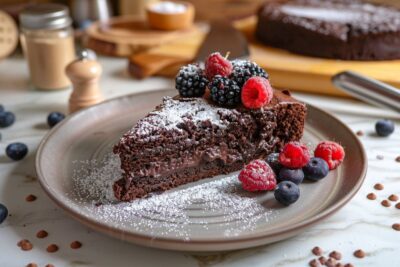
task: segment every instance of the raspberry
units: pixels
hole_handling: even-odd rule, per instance
[[[314,156],[320,158],[324,159],[328,164],[330,170],[336,169],[342,162],[345,156],[345,152],[342,146],[335,142],[331,141],[324,141],[319,143],[314,152]]]
[[[209,84],[208,87],[210,91],[212,99],[217,103],[222,106],[232,107],[240,103],[240,96],[241,90],[239,86],[232,80],[228,78],[217,75]]]
[[[246,165],[243,169],[239,175],[239,180],[241,181],[243,189],[247,191],[261,191],[265,190],[269,191],[275,189],[277,183],[276,181],[276,177],[273,171],[269,165],[265,161],[261,160],[255,160]]]
[[[220,53],[216,52],[217,53],[213,53],[206,59],[205,64],[205,73],[208,79],[211,80],[215,77],[213,76],[219,75],[223,77],[228,77],[232,72],[232,63],[221,55]]]
[[[284,146],[282,151],[279,156],[279,160],[282,165],[286,167],[294,169],[301,168],[306,165],[309,161],[310,159],[310,155],[308,149],[305,145],[298,142],[289,142]]]
[[[242,90],[241,95],[242,102],[245,107],[251,109],[257,109],[262,107],[271,101],[273,95],[273,91],[271,86],[268,80],[262,77],[251,77],[243,86]]]

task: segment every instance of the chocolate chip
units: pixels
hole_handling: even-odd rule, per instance
[[[374,189],[379,190],[383,190],[384,188],[383,184],[379,183],[378,183],[374,185]]]
[[[36,200],[37,198],[35,195],[31,194],[27,196],[26,196],[25,200],[28,202],[32,202]]]
[[[336,260],[334,258],[330,258],[326,261],[325,265],[329,267],[335,267],[336,263]]]
[[[395,207],[398,209],[400,209],[400,202],[396,204]]]
[[[342,263],[338,263],[334,266],[337,267],[344,267],[344,266]]]
[[[398,223],[396,223],[392,225],[392,228],[397,231],[400,231],[400,224]]]
[[[381,203],[382,206],[386,207],[390,207],[391,205],[391,203],[387,200],[383,200]]]
[[[359,129],[356,133],[357,136],[363,136],[364,134],[364,132],[360,130]]]
[[[345,267],[354,267],[354,265],[350,263],[348,263],[343,266]]]
[[[399,197],[397,195],[393,194],[391,194],[388,198],[389,200],[394,202],[399,200]]]
[[[363,250],[359,249],[355,251],[354,251],[353,255],[358,258],[364,258],[365,256],[365,252]]]
[[[48,264],[46,265],[44,266],[46,267],[56,267],[52,264]]]
[[[48,235],[48,234],[45,230],[41,230],[37,232],[36,237],[38,238],[42,238],[40,239],[47,237]]]
[[[334,251],[332,251],[329,255],[329,257],[334,258],[336,260],[341,260],[342,256],[340,252]]]
[[[395,159],[396,162],[400,162],[400,156],[397,156]]]
[[[319,262],[323,265],[326,263],[327,259],[323,256],[322,256],[318,258]]]
[[[82,247],[82,243],[78,241],[73,241],[70,245],[71,248],[74,249],[78,249]]]
[[[22,249],[20,250],[27,251],[28,251],[32,249],[33,247],[32,243],[29,240],[25,239],[20,241],[16,244]]]
[[[317,246],[312,249],[312,253],[317,256],[321,256],[323,252],[323,250],[319,247]]]
[[[367,196],[368,199],[371,200],[375,200],[376,199],[376,195],[373,193],[369,193]]]
[[[46,249],[46,251],[50,253],[54,253],[54,252],[58,251],[59,248],[58,247],[56,244],[53,244],[49,245]]]
[[[27,267],[37,267],[39,266],[35,263],[30,263],[25,266]]]
[[[318,267],[319,265],[318,261],[315,259],[314,259],[310,261],[309,264],[310,267]]]

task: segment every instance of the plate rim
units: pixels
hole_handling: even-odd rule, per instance
[[[263,244],[262,239],[273,239],[280,236],[290,236],[307,228],[332,215],[339,210],[353,198],[359,190],[365,180],[368,164],[365,148],[359,139],[349,127],[334,115],[307,103],[307,108],[313,109],[329,117],[334,120],[347,130],[349,134],[354,140],[361,153],[362,170],[357,182],[352,189],[335,203],[307,219],[272,232],[265,232],[261,235],[244,237],[230,237],[226,239],[188,240],[176,238],[156,237],[136,232],[135,233],[114,227],[109,226],[77,212],[57,197],[51,190],[51,188],[44,177],[41,167],[41,160],[47,141],[65,124],[72,119],[83,114],[86,110],[94,109],[120,99],[159,93],[165,91],[171,90],[171,88],[163,88],[161,89],[124,95],[109,99],[97,104],[73,113],[68,116],[49,131],[40,142],[36,153],[35,166],[39,182],[42,188],[52,201],[66,212],[70,216],[81,223],[95,230],[117,238],[124,241],[129,241],[143,246],[180,251],[217,251],[238,249],[258,246],[256,245],[242,245],[240,244],[257,243]],[[208,244],[211,246],[218,246],[211,250],[202,248]],[[277,242],[286,238],[276,238]],[[191,248],[193,245],[196,249]]]

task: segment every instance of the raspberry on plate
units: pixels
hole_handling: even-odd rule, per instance
[[[342,146],[335,142],[331,141],[324,141],[319,143],[314,152],[314,156],[320,158],[324,159],[328,164],[330,170],[336,169],[341,163],[343,160],[345,156],[345,152]]]
[[[273,96],[273,91],[269,81],[262,77],[252,77],[246,81],[242,88],[241,97],[243,105],[247,108],[252,109],[257,109],[262,107],[266,104],[270,102]]]
[[[205,64],[205,73],[208,79],[211,80],[217,75],[219,75],[223,77],[228,77],[232,72],[232,63],[227,59],[223,57],[220,53],[216,52],[214,53],[213,53],[206,59]]]
[[[308,149],[305,145],[298,142],[289,142],[284,146],[282,151],[279,156],[279,160],[282,165],[288,168],[296,169],[301,168],[307,164],[309,162],[310,158],[310,154]]]
[[[270,166],[266,162],[262,160],[255,160],[246,165],[242,170],[239,175],[239,180],[241,181],[243,189],[247,191],[267,191],[274,190],[276,186],[276,178],[274,173]]]

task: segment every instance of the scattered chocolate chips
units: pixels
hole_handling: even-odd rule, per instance
[[[384,188],[383,184],[379,183],[378,183],[374,185],[374,189],[379,190],[383,190]]]
[[[392,225],[392,228],[397,231],[400,231],[400,224],[398,223],[396,223]]]
[[[52,264],[48,264],[46,265],[44,266],[46,267],[56,267]]]
[[[37,267],[39,266],[35,263],[30,263],[25,266],[27,267]]]
[[[31,194],[27,196],[26,196],[25,200],[28,202],[32,202],[36,200],[37,198],[35,195]]]
[[[47,237],[48,235],[48,234],[45,230],[41,230],[37,232],[36,237],[41,239]]]
[[[395,202],[399,200],[399,197],[397,195],[393,194],[391,194],[388,198],[388,200]]]
[[[378,197],[373,193],[369,193],[367,196],[368,199],[370,200],[374,200]]]
[[[397,156],[395,159],[396,162],[400,162],[400,156]]]
[[[58,251],[59,248],[58,247],[56,244],[53,244],[49,245],[46,249],[46,251],[50,253],[54,253],[54,252]]]
[[[345,267],[354,267],[354,265],[350,263],[348,263],[343,266]]]
[[[73,241],[70,245],[71,248],[74,249],[78,249],[82,247],[82,243],[78,241]]]
[[[340,252],[334,251],[332,251],[329,255],[329,257],[334,258],[336,260],[341,260],[342,256]]]
[[[325,265],[329,267],[335,267],[336,263],[336,260],[334,258],[330,258],[326,261]]]
[[[364,258],[365,256],[365,252],[363,250],[359,249],[355,251],[354,251],[353,255],[358,258]]]
[[[28,251],[32,249],[33,247],[32,243],[29,240],[25,239],[20,241],[17,243],[17,247],[18,246],[22,249],[20,250],[27,251]]]
[[[383,200],[381,203],[382,206],[386,207],[390,207],[391,205],[391,203],[387,200]]]
[[[334,266],[337,267],[344,267],[344,266],[342,263],[338,263]]]
[[[356,133],[357,136],[363,136],[364,134],[364,132],[360,130],[359,129]]]
[[[310,261],[309,264],[310,267],[318,267],[319,266],[319,262],[315,259],[314,259]]]
[[[396,204],[395,207],[398,209],[400,209],[400,202]]]
[[[319,247],[317,246],[312,249],[312,253],[317,256],[321,256],[323,252],[323,250]]]
[[[324,256],[322,256],[318,258],[319,262],[323,265],[325,265],[325,264],[327,260]]]
[[[378,155],[375,157],[379,160],[383,160],[384,158],[384,156],[382,155]]]

